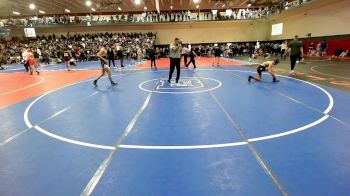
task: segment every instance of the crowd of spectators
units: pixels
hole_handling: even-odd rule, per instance
[[[222,52],[223,57],[231,58],[239,56],[249,56],[253,57],[262,56],[264,57],[279,56],[284,60],[288,54],[288,41],[283,41],[257,42],[224,43],[218,44]],[[327,56],[350,57],[350,53],[348,48],[342,48],[336,49],[335,53],[329,51],[329,46],[327,40],[322,40],[316,43],[314,42],[310,42],[310,45],[307,46],[303,44],[305,53],[308,56],[320,57]],[[199,56],[204,56],[204,57],[213,55],[213,50],[216,44],[200,44],[189,46],[191,47],[195,47],[197,52]]]
[[[348,48],[350,47],[344,48],[339,48],[335,49],[334,53],[332,54],[329,53],[328,48],[329,50],[329,45],[327,41],[325,40],[321,40],[323,41],[316,42],[312,41],[309,46],[307,55],[310,56],[317,56],[317,57],[330,55],[334,56],[345,57],[349,57],[350,55]]]
[[[199,44],[185,45],[185,47],[192,48],[196,51],[197,55],[203,57],[210,57],[214,55],[214,48],[219,47],[222,52],[222,57],[231,58],[239,56],[248,56],[252,55],[257,56],[265,56],[265,57],[273,55],[280,55],[282,51],[282,46],[287,43],[284,41],[277,41],[275,42],[246,42],[232,43],[228,43],[212,44],[214,43],[206,44]],[[167,46],[161,47],[156,49],[159,53],[160,57],[166,57],[167,53],[169,50]]]
[[[150,33],[106,33],[100,34],[79,34],[63,36],[58,37],[54,35],[37,37],[37,39],[24,41],[12,41],[1,44],[0,51],[0,64],[14,63],[18,63],[22,60],[20,55],[25,48],[29,48],[39,53],[43,63],[49,64],[62,62],[64,49],[68,49],[73,59],[77,61],[87,61],[96,60],[96,54],[102,45],[107,45],[107,49],[112,48],[117,59],[121,57],[133,61],[137,61],[148,60],[151,49],[155,54],[157,58],[168,58],[169,54],[169,45],[155,45],[156,34]],[[288,54],[288,41],[272,41],[270,42],[250,42],[228,43],[222,43],[216,44],[212,43],[204,44],[183,44],[183,47],[187,47],[189,52],[193,48],[197,55],[203,57],[210,57],[214,55],[214,48],[219,47],[222,52],[222,57],[229,58],[233,58],[239,56],[248,56],[252,59],[261,56],[267,58],[273,56],[279,56],[284,60]],[[327,55],[328,45],[327,41],[323,40],[316,45],[311,41],[309,48],[304,48],[308,56],[323,56]],[[349,50],[342,50],[335,56],[345,57],[350,55]]]
[[[169,47],[165,45],[154,46],[155,39],[155,35],[152,33],[143,34],[139,33],[121,34],[107,34],[100,34],[70,35],[57,37],[54,35],[38,37],[37,39],[29,41],[8,42],[1,46],[0,56],[3,56],[3,62],[10,63],[19,63],[21,60],[21,54],[24,48],[32,48],[32,50],[37,50],[41,57],[43,62],[47,64],[52,63],[62,62],[63,55],[63,51],[68,48],[71,53],[71,56],[78,61],[83,61],[96,60],[95,54],[102,45],[107,45],[109,49],[113,46],[116,56],[119,50],[121,50],[124,57],[131,60],[140,61],[145,59],[149,59],[149,53],[152,48],[158,58],[167,58],[169,54]],[[238,56],[262,56],[267,57],[273,55],[280,55],[282,52],[282,44],[285,42],[265,42],[261,43],[257,42],[247,42],[245,43],[196,44],[183,44],[183,47],[187,47],[189,50],[193,47],[197,55],[203,57],[210,57],[214,55],[214,48],[219,47],[222,52],[222,57],[231,58]]]
[[[136,22],[143,23],[147,22],[151,23],[172,22],[200,21],[233,20],[259,19],[275,13],[279,13],[285,10],[297,7],[310,0],[296,0],[292,2],[285,0],[275,6],[269,7],[249,8],[231,9],[228,11],[203,11],[197,10],[191,11],[187,10],[177,11],[151,12],[135,13],[118,13],[114,15],[95,15],[90,13],[85,16],[54,15],[53,16],[45,15],[41,15],[24,18],[16,18],[0,19],[0,27],[5,26],[26,26],[55,25],[59,24],[63,25],[72,24],[85,24],[89,25],[103,23],[129,23]]]
[[[155,33],[114,33],[80,34],[61,36],[50,35],[48,36],[39,36],[35,39],[26,40],[10,41],[5,42],[0,45],[0,52],[1,62],[8,64],[9,63],[18,63],[22,61],[22,57],[21,55],[24,50],[29,48],[33,51],[38,52],[43,63],[49,64],[53,63],[62,62],[64,50],[69,50],[72,58],[78,61],[96,60],[96,54],[102,45],[106,45],[109,47],[113,47],[116,54],[118,51],[123,54],[123,58],[140,59],[146,51],[152,48],[155,42],[156,37]]]
[[[126,14],[104,15],[98,15],[88,14],[84,16],[54,15],[55,16],[34,16],[21,19],[0,19],[0,26],[14,26],[12,25],[21,26],[27,26],[54,25],[61,24],[59,25],[76,24],[85,24],[89,25],[93,24],[114,23],[151,23],[174,22],[202,21],[223,20],[233,20],[256,19],[264,17],[272,13],[272,8],[266,7],[265,8],[251,9],[236,9],[229,13],[223,12],[219,12],[215,13],[211,12],[192,12],[188,10],[186,11],[178,11],[160,12],[162,13],[154,12],[145,12],[141,14],[136,14],[130,13]]]

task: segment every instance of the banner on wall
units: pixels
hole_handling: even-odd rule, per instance
[[[31,38],[35,38],[36,37],[36,33],[34,28],[24,28],[25,36],[26,37]]]
[[[272,28],[271,33],[272,36],[278,35],[282,35],[283,33],[283,23],[279,23],[277,24],[272,24]]]
[[[11,32],[9,28],[0,28],[0,37],[10,37]]]

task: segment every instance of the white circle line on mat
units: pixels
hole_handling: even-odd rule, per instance
[[[237,142],[216,144],[200,145],[191,145],[167,146],[145,145],[129,145],[123,144],[119,146],[120,148],[131,149],[157,150],[180,150],[201,149],[205,149],[218,148],[238,146],[245,145],[249,142],[253,142],[273,139],[297,133],[315,126],[319,124],[329,118],[328,114],[331,110],[333,108],[334,102],[333,98],[329,92],[322,88],[316,85],[309,82],[298,79],[285,76],[279,76],[282,77],[287,78],[299,81],[315,87],[320,90],[325,94],[326,94],[329,100],[329,104],[327,108],[323,112],[323,116],[315,121],[301,127],[275,134],[260,137],[252,138],[248,139],[248,142],[244,141]],[[37,125],[33,127],[38,131],[50,137],[69,143],[73,144],[87,147],[101,149],[112,150],[116,147],[106,145],[102,145],[85,142],[75,140],[63,137],[44,129]],[[29,128],[33,128],[28,116],[30,110],[33,105],[42,98],[58,90],[60,90],[56,89],[40,96],[31,102],[26,109],[24,113],[24,120],[26,124]],[[204,71],[208,70],[213,71],[237,72],[256,73],[251,71],[233,70],[226,70],[204,69],[200,69]],[[72,86],[77,84],[86,82],[91,80],[87,80],[67,86]],[[63,87],[59,89],[66,88]]]
[[[33,84],[31,84],[27,86],[17,89],[2,93],[0,93],[0,96],[3,95],[12,93],[27,89],[34,86],[38,85],[44,81],[44,78],[43,78],[39,76],[34,76],[34,77],[29,75],[27,76],[29,77],[38,78],[41,80]],[[26,76],[28,75],[16,75],[19,76]]]

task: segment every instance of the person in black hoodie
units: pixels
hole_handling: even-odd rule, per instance
[[[109,67],[111,67],[111,61],[112,63],[115,68],[115,55],[114,48],[115,47],[111,46],[107,49],[107,55]]]
[[[117,56],[119,61],[120,59],[120,66],[123,67],[124,67],[123,63],[124,59],[123,48],[121,46],[117,45]]]
[[[214,66],[215,62],[218,67],[219,65],[220,57],[222,53],[221,49],[220,48],[216,43],[213,49],[214,56],[214,60],[212,64],[212,66]]]
[[[186,65],[187,68],[191,62],[194,66],[194,68],[196,68],[195,59],[196,56],[197,58],[197,55],[193,47],[192,47],[190,51],[189,58],[190,56],[190,60]]]
[[[149,54],[151,62],[151,68],[152,68],[154,64],[155,69],[157,69],[156,62],[156,53],[154,49],[154,48],[153,46],[150,50]]]

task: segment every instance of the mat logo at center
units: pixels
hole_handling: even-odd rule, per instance
[[[158,87],[157,85],[157,90],[168,89],[186,89],[199,88],[203,88],[204,86],[202,82],[198,79],[180,79],[178,83],[174,82],[176,81],[172,81],[169,83],[168,81],[162,80],[160,81]]]
[[[170,82],[165,78],[157,79],[153,79],[145,81],[139,84],[139,88],[144,91],[165,94],[185,94],[198,93],[210,91],[219,88],[222,84],[220,81],[215,79],[202,77],[182,77],[178,82],[177,84],[175,80],[171,80]]]

